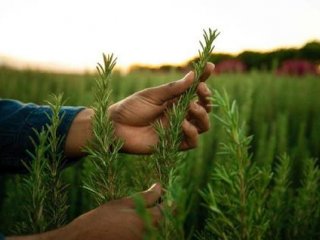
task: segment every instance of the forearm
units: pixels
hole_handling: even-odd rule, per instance
[[[24,104],[18,101],[7,99],[0,99],[0,150],[0,172],[22,172],[26,170],[24,164],[23,166],[21,159],[23,159],[27,164],[31,159],[26,150],[33,152],[34,150],[34,146],[30,138],[34,139],[35,142],[39,142],[34,130],[40,132],[47,124],[51,124],[48,116],[51,116],[52,112],[49,106],[45,106],[33,104]],[[74,120],[80,112],[86,110],[82,107],[73,107],[63,106],[59,114],[62,118],[61,123],[57,131],[57,135],[60,137],[67,135]],[[65,146],[65,141],[63,141],[61,147]]]
[[[85,147],[88,142],[92,137],[92,130],[91,123],[94,113],[93,109],[87,108],[77,114],[77,115],[74,119],[71,125],[68,133],[66,137],[65,149],[65,153],[67,157],[79,157],[84,156],[83,148]]]

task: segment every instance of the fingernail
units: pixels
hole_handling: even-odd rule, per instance
[[[194,102],[191,104],[194,106],[191,106],[195,109],[193,110],[198,110],[200,108],[199,104],[198,104]]]
[[[146,191],[151,191],[155,188],[157,184],[155,183]]]
[[[193,73],[191,72],[188,73],[182,78],[174,82],[176,83],[180,83],[185,81],[188,77],[190,73]]]
[[[187,78],[189,76],[194,73],[191,71],[189,71],[186,75]]]
[[[215,64],[211,63],[210,64],[212,65],[211,70],[211,72],[213,72],[215,68]]]
[[[190,78],[194,78],[194,76],[192,75],[194,75],[193,71],[190,71],[189,74],[188,72],[184,78],[185,79]]]
[[[211,94],[211,90],[206,86],[205,87],[205,94]]]
[[[206,97],[206,100],[209,102],[213,101],[212,100],[212,98],[213,97],[210,96]]]

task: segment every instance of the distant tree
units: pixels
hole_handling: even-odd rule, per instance
[[[271,51],[266,52],[248,51],[244,51],[238,55],[234,55],[225,53],[215,53],[211,55],[209,61],[217,65],[226,61],[227,61],[224,65],[232,68],[231,66],[233,63],[235,69],[235,62],[231,61],[234,60],[241,62],[245,66],[245,70],[254,70],[275,71],[279,69],[285,61],[294,59],[299,60],[303,59],[304,60],[310,61],[315,64],[320,64],[320,42],[316,41],[313,41],[306,44],[300,49],[296,48],[282,48]],[[166,72],[174,70],[184,72],[192,69],[192,63],[198,60],[197,58],[193,58],[184,65],[180,66],[175,66],[165,65],[158,67],[142,66],[138,65],[131,67],[130,71],[140,71],[147,70],[155,72]],[[228,63],[229,59],[231,62]]]
[[[235,59],[235,56],[230,54],[222,53],[215,53],[211,55],[209,61],[215,64],[217,64],[226,60],[233,59]],[[192,68],[192,64],[193,62],[198,61],[198,57],[194,58],[188,61],[187,65],[185,66],[187,66],[191,69]]]
[[[177,68],[176,67],[176,66],[171,65],[167,64],[165,65],[160,65],[162,66],[158,67],[157,71],[158,70],[161,72],[169,72]]]
[[[215,53],[217,54],[212,54],[210,57],[210,62],[217,63],[219,63],[226,60],[233,59],[235,58],[235,56],[230,54],[220,53]]]
[[[306,44],[306,45],[299,49],[294,48],[280,49],[263,53],[254,51],[245,51],[241,53],[237,56],[235,58],[240,60],[247,66],[248,70],[254,69],[263,70],[270,70],[277,69],[284,62],[288,60],[297,59],[297,60],[302,59],[310,61],[314,63],[320,63],[320,42],[314,41]]]
[[[314,41],[308,43],[300,49],[299,53],[299,57],[305,59],[307,59],[314,62],[320,62],[320,42]]]
[[[244,63],[248,68],[249,69],[261,69],[265,61],[264,58],[264,54],[259,52],[251,51],[244,51],[237,56],[238,59]]]

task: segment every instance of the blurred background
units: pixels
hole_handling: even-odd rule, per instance
[[[120,0],[116,1],[90,0],[55,0],[1,0],[0,5],[0,64],[22,68],[26,67],[30,68],[69,71],[89,71],[95,68],[96,63],[100,57],[102,52],[113,53],[118,57],[118,68],[124,71],[128,71],[132,65],[136,66],[183,65],[197,55],[198,41],[201,37],[202,30],[209,28],[217,29],[222,33],[216,41],[216,53],[222,53],[231,54],[245,63],[248,68],[255,67],[270,67],[271,57],[276,61],[280,61],[284,58],[301,58],[315,60],[315,56],[306,51],[316,50],[319,58],[319,46],[320,32],[318,26],[320,19],[320,2],[316,0],[282,0],[256,1],[252,0],[236,1],[227,0],[223,1],[201,0],[197,1],[185,0],[173,0],[154,1],[142,0],[132,1]],[[291,48],[289,52],[272,55],[272,51]],[[305,47],[308,42],[307,48],[302,54],[293,51]],[[252,51],[260,53],[249,55],[245,51]],[[261,58],[266,58],[264,64]]]
[[[102,62],[102,53],[114,53],[118,60],[112,83],[114,102],[140,90],[181,78],[191,67],[191,61],[196,60],[203,29],[217,29],[221,33],[215,42],[216,47],[210,60],[216,65],[216,74],[207,81],[211,89],[226,90],[231,99],[238,101],[241,120],[246,123],[247,134],[254,136],[251,147],[252,161],[272,169],[279,161],[279,156],[287,152],[293,162],[291,177],[292,188],[300,187],[303,168],[307,158],[320,159],[320,68],[320,0],[252,0],[234,1],[192,0],[131,1],[89,0],[0,0],[0,98],[13,98],[25,102],[45,103],[51,93],[59,94],[63,93],[68,105],[90,106],[94,100],[92,90],[96,79],[95,67],[97,62]],[[24,176],[8,174],[0,176],[0,232],[9,233],[15,232],[15,226],[25,218],[22,202],[27,198],[21,192],[21,182]],[[86,171],[84,159],[64,170],[64,180],[68,183],[69,199],[68,221],[90,208],[90,199],[87,192],[82,188]],[[130,192],[141,191],[153,181],[153,170],[148,168],[148,157],[124,155],[120,159],[125,162],[122,176]],[[225,139],[222,129],[211,113],[212,129],[200,138],[199,148],[189,152],[187,158],[193,161],[197,159],[211,164],[218,161],[219,143]],[[210,171],[210,167],[205,167],[205,171]]]

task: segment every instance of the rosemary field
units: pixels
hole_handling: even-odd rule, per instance
[[[191,210],[179,223],[179,227],[173,229],[167,226],[161,226],[161,231],[150,230],[148,237],[152,239],[313,239],[319,238],[320,212],[319,181],[320,177],[318,159],[320,155],[320,80],[313,76],[299,77],[276,76],[271,72],[252,72],[244,74],[226,74],[212,77],[208,82],[212,89],[218,90],[214,95],[215,108],[210,116],[212,126],[210,131],[201,136],[198,148],[183,154],[184,162],[192,163],[192,172],[184,168],[180,176],[191,178],[197,189],[192,199]],[[90,182],[95,180],[87,174],[91,156],[65,169],[55,178],[56,189],[60,194],[62,209],[65,213],[40,213],[39,224],[31,228],[23,211],[17,211],[24,199],[25,190],[32,191],[31,183],[34,179],[31,173],[27,187],[21,183],[22,176],[1,175],[0,229],[9,233],[17,230],[17,223],[22,223],[18,227],[22,232],[35,232],[61,225],[107,199],[131,194],[144,189],[159,178],[154,169],[155,156],[134,156],[114,153],[110,155],[121,163],[121,171],[116,174],[123,188],[105,199],[94,196]],[[16,71],[1,67],[0,72],[0,97],[5,98],[13,98],[26,102],[44,103],[50,94],[64,93],[69,105],[91,105],[94,101],[99,102],[99,92],[94,97],[92,90],[96,83],[96,75],[67,75],[28,71]],[[181,78],[181,73],[172,71],[168,73],[136,72],[124,76],[114,72],[109,83],[114,102],[139,90]],[[47,166],[41,161],[35,163],[34,168],[45,168],[48,175],[60,166]],[[48,137],[44,132],[39,132],[39,139],[48,138],[55,142],[54,125]],[[38,189],[48,192],[46,178],[38,182]],[[170,195],[175,193],[170,190],[170,170],[167,176],[162,179],[168,187]],[[56,223],[48,222],[47,214],[57,215]],[[59,153],[55,153],[55,149],[45,149],[50,152],[49,157],[59,157]],[[49,200],[34,199],[41,204],[53,205]],[[52,106],[53,110],[62,102],[58,99]],[[182,201],[191,201],[188,195],[182,195]],[[37,151],[37,157],[41,158],[42,151]],[[90,155],[100,154],[89,150]],[[83,182],[89,191],[83,188]],[[122,142],[115,142],[119,147]],[[100,75],[109,74],[102,71]],[[98,109],[102,106],[94,105]],[[105,177],[112,178],[112,174]],[[46,148],[40,145],[39,149]]]

